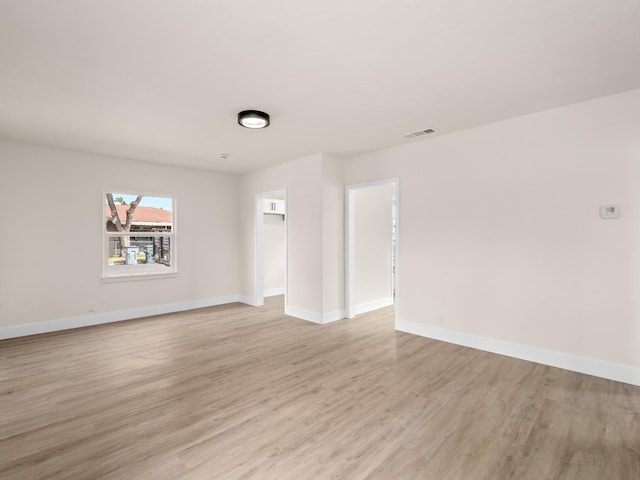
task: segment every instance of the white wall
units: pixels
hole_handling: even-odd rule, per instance
[[[345,164],[345,184],[400,177],[401,198],[400,205],[400,323],[425,332],[445,331],[498,340],[539,349],[629,366],[640,366],[640,133],[640,89],[480,127],[348,159]],[[600,204],[621,204],[621,220],[601,220],[597,214]]]
[[[378,185],[354,189],[354,242],[355,262],[353,300],[357,313],[392,304],[392,219],[391,215],[392,201],[395,188],[393,184]]]
[[[255,301],[255,195],[273,191],[287,189],[287,302],[284,313],[320,323],[342,318],[344,312],[343,217],[343,197],[342,160],[326,154],[313,155],[243,175],[240,183],[242,235],[242,293],[247,299]]]
[[[344,317],[345,274],[344,269],[344,195],[343,160],[327,154],[322,154],[322,162],[323,225],[322,229],[323,239],[323,312],[326,320],[336,320]]]
[[[3,202],[2,217],[3,232],[0,236],[0,249],[3,253],[0,268],[0,328],[86,316],[98,318],[110,312],[134,311],[144,315],[144,308],[170,304],[176,308],[202,305],[239,292],[238,249],[239,227],[236,210],[238,177],[44,147],[0,141],[0,190]],[[177,232],[178,276],[149,280],[105,282],[101,279],[103,257],[104,189],[146,191],[175,196],[177,205]],[[92,315],[88,311],[88,302],[96,302],[97,310]]]
[[[322,191],[321,181],[322,165],[322,156],[317,154],[247,174],[242,176],[240,182],[240,218],[242,231],[241,280],[242,295],[255,300],[255,194],[287,189],[288,267],[287,277],[288,281],[287,301],[290,307],[305,312],[322,312]]]
[[[267,214],[263,214],[263,243],[264,267],[263,276],[265,296],[283,294],[285,286],[286,244],[286,235],[285,222],[282,215]]]

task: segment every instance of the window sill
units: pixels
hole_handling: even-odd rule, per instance
[[[126,274],[114,276],[102,276],[102,283],[116,283],[133,281],[156,280],[163,279],[174,278],[178,276],[178,272],[170,272],[166,273],[136,273]]]

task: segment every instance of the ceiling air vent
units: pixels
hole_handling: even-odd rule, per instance
[[[434,133],[436,131],[435,130],[431,128],[427,128],[429,129],[422,130],[404,135],[404,138],[413,138],[422,136]]]

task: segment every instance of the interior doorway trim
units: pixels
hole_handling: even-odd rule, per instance
[[[393,282],[395,289],[395,324],[398,324],[400,316],[400,281],[399,283],[400,261],[399,249],[400,241],[400,217],[399,213],[400,197],[399,177],[390,179],[349,185],[345,185],[345,230],[345,308],[346,318],[352,318],[356,315],[355,296],[355,244],[355,194],[358,189],[370,187],[390,184],[394,185],[394,191],[395,205],[391,208],[395,209],[396,228],[395,257],[395,268]]]
[[[254,241],[255,249],[254,260],[255,258],[254,271],[254,298],[255,306],[259,306],[264,305],[264,221],[263,217],[264,213],[263,200],[267,198],[272,198],[276,196],[284,198],[285,206],[284,223],[285,221],[285,272],[284,301],[285,309],[288,304],[287,302],[288,268],[288,214],[288,207],[287,192],[285,188],[277,190],[259,193],[254,195],[254,227],[255,237]]]

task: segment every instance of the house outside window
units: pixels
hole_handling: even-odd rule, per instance
[[[115,191],[106,191],[104,198],[104,249],[103,274],[104,278],[116,278],[139,277],[176,273],[175,222],[175,200],[172,196]]]

